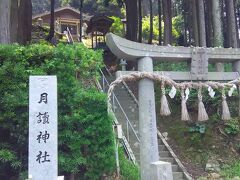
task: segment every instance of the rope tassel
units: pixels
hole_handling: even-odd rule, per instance
[[[181,100],[182,98],[181,105],[181,120],[184,121],[190,121],[190,117],[188,111],[186,103],[187,100],[184,94],[184,89],[181,89]]]
[[[169,105],[167,99],[165,91],[164,82],[162,82],[162,84],[161,88],[162,92],[161,103],[160,114],[164,116],[168,116],[172,113],[171,112],[169,108]]]
[[[224,89],[222,91],[222,120],[230,120],[231,118],[231,117],[228,105],[226,99],[226,97]]]
[[[207,121],[209,118],[204,105],[202,101],[202,91],[201,86],[198,91],[198,102],[199,100],[198,105],[198,121]]]

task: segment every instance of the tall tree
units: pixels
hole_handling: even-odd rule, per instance
[[[204,6],[204,2],[205,1],[201,0],[196,1],[198,2],[198,21],[199,37],[199,44],[200,46],[205,47],[206,45],[206,37],[205,22],[205,15]]]
[[[82,13],[83,7],[83,1],[85,0],[80,0],[79,10],[80,12],[80,33],[79,31],[80,34],[79,41],[82,42],[82,34],[83,20],[82,14],[84,13]]]
[[[10,0],[0,0],[0,43],[2,43],[6,44],[10,43],[10,22],[9,24],[10,20],[10,8],[11,4]]]
[[[152,44],[153,34],[153,11],[152,4],[152,0],[149,0],[150,14],[150,26],[149,37],[148,44]]]
[[[222,25],[221,16],[220,1],[218,0],[212,0],[212,8],[213,30],[214,37],[213,42],[215,47],[223,47],[223,42]]]
[[[16,0],[11,0],[11,4],[10,17],[10,35],[11,43],[17,42],[17,38],[18,26],[18,1]]]
[[[172,42],[172,13],[171,9],[172,4],[170,0],[164,0],[162,1],[163,3],[163,12],[164,28],[164,45],[171,44]]]
[[[31,37],[32,23],[32,5],[31,0],[19,0],[18,17],[18,42],[22,44],[26,44],[31,41]]]
[[[162,13],[161,14],[162,10],[161,0],[158,0],[158,17],[159,27],[158,25],[159,32],[158,41],[159,43],[157,44],[161,45],[162,43],[162,23],[161,25],[162,19],[161,15]]]
[[[138,31],[139,29],[138,34],[138,42],[140,42],[141,44],[142,40],[142,0],[138,0],[138,24],[139,22]]]
[[[213,36],[214,34],[213,43],[214,47],[223,47],[223,40],[222,27],[221,16],[220,1],[218,0],[212,0],[212,12],[213,28]],[[222,63],[216,63],[215,68],[216,66],[216,70],[221,72],[224,71],[224,67]]]
[[[223,28],[223,42],[224,46],[222,47],[228,47],[229,42],[228,37],[227,22],[226,13],[226,9],[225,0],[220,0],[221,14],[221,20]]]
[[[235,15],[234,0],[226,0],[225,2],[226,6],[227,22],[227,26],[229,43],[228,46],[231,47],[237,48],[237,35]]]
[[[54,16],[55,4],[55,0],[51,0],[51,14],[50,25],[50,29],[49,34],[46,39],[46,40],[51,41],[54,36],[54,24],[55,20]]]
[[[199,46],[199,36],[198,21],[198,17],[197,13],[198,15],[197,11],[198,13],[197,8],[197,0],[192,0],[192,5],[191,3],[192,7],[192,20],[193,28],[194,44],[195,46]]]
[[[137,0],[125,0],[126,10],[127,27],[126,37],[128,40],[137,41],[137,36],[138,20],[137,22],[138,17],[137,2]]]
[[[212,16],[212,1],[206,0],[205,3],[205,19],[206,29],[205,27],[206,31],[206,46],[209,47],[213,47],[213,26],[212,21],[213,23]]]

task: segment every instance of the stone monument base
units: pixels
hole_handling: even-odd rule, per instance
[[[151,163],[150,168],[151,180],[173,180],[172,170],[171,163],[160,161],[155,162]]]

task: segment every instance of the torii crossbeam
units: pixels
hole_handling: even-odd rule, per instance
[[[174,80],[187,81],[191,80],[194,81],[198,80],[203,81],[213,80],[218,81],[226,81],[235,79],[239,77],[240,67],[240,49],[211,48],[189,47],[182,47],[160,46],[151,45],[138,43],[127,40],[110,33],[111,34],[107,34],[107,44],[111,51],[120,59],[137,61],[138,65],[138,71],[147,72],[153,72],[153,64],[153,60],[169,62],[181,62],[183,61],[191,63],[190,72],[178,72],[170,71],[154,72],[166,75],[167,76]],[[154,82],[148,79],[144,79],[139,81],[139,120],[140,148],[140,156],[141,178],[142,180],[146,180],[152,177],[150,167],[151,163],[159,161],[156,119],[154,89]],[[219,62],[227,62],[233,64],[233,72],[208,72],[208,63],[216,63]],[[118,71],[116,74],[117,77],[133,72],[134,71]],[[171,171],[168,177],[172,178],[172,174]]]

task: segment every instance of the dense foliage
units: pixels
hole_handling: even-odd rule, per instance
[[[172,19],[172,23],[173,25],[172,29],[173,43],[174,45],[178,45],[179,38],[182,33],[181,30],[183,27],[181,22],[183,21],[182,17],[181,16],[177,16]],[[150,30],[150,16],[145,16],[142,20],[142,26],[143,38],[146,42],[149,38]],[[158,42],[159,30],[159,21],[158,16],[154,16],[153,19],[153,39],[155,43]],[[162,33],[164,30],[164,24],[162,21]]]
[[[120,9],[116,0],[106,1],[108,0],[97,0],[99,1],[93,0],[84,0],[83,3],[83,12],[86,13],[93,15],[100,14],[111,15],[115,15],[119,16],[120,14]],[[43,1],[36,0],[32,0],[33,10],[33,14],[37,14],[42,13],[46,11],[50,11],[50,1],[48,0],[41,0]],[[80,4],[80,0],[55,0],[55,7],[57,8],[61,6],[64,6],[69,5],[75,8],[75,9],[79,9]]]
[[[236,180],[237,178],[235,177],[240,177],[240,161],[236,161],[231,164],[233,165],[226,165],[222,168],[221,175],[225,177],[225,179],[229,180],[234,179],[234,176]]]
[[[108,174],[114,167],[114,153],[113,138],[111,120],[108,116],[107,111],[106,98],[104,94],[100,93],[92,86],[87,85],[86,80],[93,79],[98,76],[98,70],[102,65],[101,52],[97,52],[89,50],[82,45],[61,45],[54,47],[47,45],[33,45],[25,47],[14,45],[0,45],[0,92],[1,96],[0,105],[0,121],[1,125],[0,130],[0,179],[9,179],[14,173],[17,177],[23,172],[27,170],[28,144],[28,81],[29,75],[57,75],[58,81],[58,99],[59,143],[59,174],[78,174],[81,178],[99,179],[103,173]],[[86,81],[78,81],[80,79]]]
[[[119,36],[124,37],[124,30],[123,21],[122,23],[121,18],[114,16],[109,17],[114,20],[114,22],[111,27],[110,31],[115,34]]]

